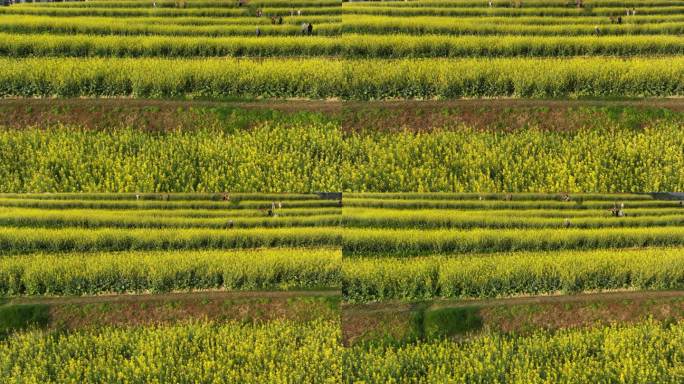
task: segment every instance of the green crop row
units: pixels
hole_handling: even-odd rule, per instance
[[[345,350],[343,361],[343,383],[373,382],[424,383],[507,383],[524,384],[561,383],[587,384],[594,383],[656,383],[671,384],[680,383],[684,378],[681,369],[684,346],[684,324],[676,323],[668,326],[652,321],[627,325],[596,326],[588,329],[567,329],[556,332],[538,331],[528,336],[506,335],[490,333],[461,340],[450,340],[446,339],[402,345],[358,345]]]
[[[533,7],[489,8],[483,0],[482,7],[449,8],[445,7],[438,8],[414,7],[405,7],[401,8],[390,5],[372,7],[355,5],[346,5],[342,7],[344,18],[359,15],[376,15],[399,16],[407,17],[412,16],[507,16],[513,17],[522,16],[545,16],[552,17],[579,16],[583,15],[592,16],[603,15],[607,17],[613,15],[622,15],[626,13],[625,7],[598,7],[589,9],[585,8]],[[684,6],[671,6],[667,7],[656,6],[652,7],[639,7],[639,15],[662,15],[681,14],[684,9]]]
[[[171,18],[157,17],[124,19],[113,17],[75,17],[33,16],[5,15],[0,14],[0,31],[10,33],[55,34],[83,34],[92,36],[103,35],[130,35],[195,36],[215,37],[236,35],[247,36],[254,36],[258,26],[263,37],[270,35],[301,35],[301,23],[310,22],[314,24],[314,35],[339,35],[341,30],[340,19],[328,16],[294,17],[285,17],[283,25],[271,25],[269,18],[254,20],[243,18],[226,19],[222,18],[208,18],[186,17]]]
[[[163,218],[218,219],[229,220],[233,218],[244,219],[264,218],[267,214],[267,210],[261,209],[256,210],[252,209],[223,210],[211,209],[149,209],[143,208],[126,210],[122,209],[78,208],[57,208],[53,209],[0,207],[0,213],[12,215],[25,213],[31,215],[40,212],[48,216],[62,213],[66,215],[97,216],[105,217],[110,216],[117,216],[121,218],[136,218],[146,219]],[[275,213],[282,218],[341,215],[343,211],[339,208],[321,208],[283,209],[277,208]]]
[[[511,132],[463,130],[423,133],[403,132],[345,133],[338,123],[323,124],[319,123],[294,124],[279,122],[229,133],[206,130],[187,132],[152,133],[134,129],[87,131],[61,127],[48,129],[44,127],[0,130],[0,192],[52,192],[56,191],[109,192],[214,192],[227,191],[302,192],[325,191],[423,192],[434,191],[475,192],[551,192],[568,191],[572,201],[564,202],[545,199],[540,201],[496,200],[457,200],[355,199],[348,195],[344,206],[408,208],[475,209],[560,208],[570,211],[611,208],[614,201],[624,202],[630,210],[651,206],[671,207],[669,214],[676,214],[677,201],[636,201],[618,196],[599,202],[582,201],[574,192],[589,191],[598,192],[672,191],[684,189],[684,140],[678,123],[655,123],[645,129],[599,127],[571,132],[559,132],[528,129]],[[169,195],[170,201],[147,200],[137,201],[52,201],[41,199],[0,199],[0,206],[47,208],[166,209],[267,209],[272,201],[232,204],[220,201],[175,201],[175,195]],[[306,205],[332,208],[339,202],[332,200],[313,201]],[[293,202],[285,201],[284,206],[291,209]]]
[[[490,57],[529,56],[579,56],[583,55],[610,56],[674,55],[684,53],[684,43],[680,37],[666,36],[555,37],[499,36],[478,37],[412,36],[350,35],[341,38],[331,37],[221,37],[117,36],[61,35],[17,35],[0,33],[0,54],[13,57],[33,57],[48,56],[71,57],[199,57],[230,56],[318,56],[407,58],[412,57],[459,57],[482,56]]]
[[[256,18],[251,16],[227,18],[223,17],[196,17],[192,16],[168,18],[162,17],[139,17],[123,20],[116,17],[87,17],[81,18],[46,16],[16,15],[0,15],[3,26],[12,30],[13,26],[25,25],[27,27],[34,27],[33,32],[47,32],[40,26],[65,27],[72,24],[72,29],[66,31],[70,33],[78,33],[80,26],[94,27],[98,25],[109,27],[110,32],[104,34],[125,34],[124,26],[131,26],[130,33],[135,35],[138,27],[149,26],[157,25],[181,27],[186,26],[233,26],[246,25],[251,26],[272,25],[272,20],[266,17]],[[335,23],[341,23],[341,16],[329,15],[295,16],[283,17],[283,25],[300,25],[304,22],[311,22],[317,25]],[[641,23],[675,22],[681,20],[683,17],[667,16],[663,17],[645,16],[639,19]],[[585,19],[579,19],[578,23]]]
[[[525,201],[532,200],[536,202],[552,200],[559,201],[564,201],[568,198],[573,202],[586,201],[644,201],[653,200],[652,196],[646,193],[640,194],[631,193],[615,194],[579,193],[570,194],[534,193],[517,193],[513,194],[495,193],[450,193],[446,192],[430,193],[399,193],[395,192],[377,193],[350,192],[344,194],[344,198],[349,201],[359,199],[408,200],[479,200],[477,201],[488,200]],[[19,194],[18,196],[32,197],[32,195]],[[4,197],[1,193],[0,197]]]
[[[184,17],[190,16],[199,17],[243,17],[255,14],[248,8],[155,8],[151,6],[147,9],[135,8],[81,8],[41,7],[20,7],[6,7],[0,8],[0,14],[17,15],[33,15],[56,16],[85,17],[95,16],[108,17]],[[302,11],[304,15],[339,15],[343,13],[341,7],[319,7],[317,8],[308,8]],[[276,15],[289,16],[293,7],[266,7],[261,9],[265,17],[269,15]],[[652,10],[643,12],[647,14],[660,14]]]
[[[376,57],[395,58],[426,57],[470,57],[474,56],[497,57],[530,56],[549,56],[553,57],[570,56],[636,56],[659,55],[675,55],[684,53],[684,41],[678,36],[590,36],[574,37],[514,36],[465,36],[455,37],[423,35],[419,36],[345,35],[341,40],[340,54],[345,57],[361,57],[372,58]],[[44,54],[38,43],[27,42],[25,52],[38,51],[37,56]],[[17,51],[19,56],[23,56],[21,48],[6,50]],[[684,32],[684,25],[680,24],[681,32]],[[60,48],[54,48],[59,56]],[[52,51],[47,47],[47,54]],[[62,46],[55,41],[54,45]],[[0,46],[0,53],[4,48]]]
[[[418,1],[395,1],[391,2],[379,1],[356,2],[343,5],[345,8],[352,5],[355,7],[410,8],[416,8],[420,7],[431,8],[472,8],[488,6],[488,1],[484,0],[420,0]],[[631,8],[636,7],[653,7],[684,6],[684,1],[678,0],[586,0],[582,2],[586,8],[605,7],[627,7]],[[552,7],[569,7],[576,8],[578,4],[573,0],[525,0],[521,3],[525,8]],[[515,7],[517,3],[515,0],[492,0],[492,7]]]
[[[304,97],[318,99],[338,97],[343,99],[432,98],[489,97],[501,96],[520,97],[603,97],[672,96],[684,94],[684,58],[623,59],[603,58],[543,59],[424,59],[384,60],[267,59],[263,60],[213,59],[94,59],[58,58],[0,59],[0,66],[8,69],[0,74],[0,97],[64,96],[127,96],[157,98],[200,97],[222,98],[233,97],[266,97],[275,98]]]
[[[520,130],[512,133],[474,131],[439,131],[418,134],[411,132],[379,133],[351,135],[345,137],[349,151],[349,162],[344,162],[339,171],[343,178],[343,191],[406,192],[451,191],[456,192],[587,192],[636,192],[684,190],[684,174],[678,170],[684,169],[684,139],[680,134],[681,124],[657,123],[644,130],[599,128],[574,132],[541,132],[535,129]],[[582,209],[576,202],[566,203],[568,208]],[[354,200],[347,200],[345,206],[354,206]],[[542,72],[536,72],[530,76],[544,76]]]
[[[684,246],[684,227],[652,227],[650,228],[617,228],[583,229],[568,228],[558,229],[508,229],[504,230],[478,229],[463,231],[455,231],[446,229],[430,230],[407,229],[405,230],[345,228],[343,235],[343,249],[345,257],[352,257],[372,255],[403,257],[431,254],[461,254],[487,252],[532,251],[544,251],[578,249],[623,248],[657,246]]]
[[[300,228],[212,229],[80,229],[76,228],[52,229],[10,228],[0,228],[0,254],[4,255],[43,252],[85,252],[108,251],[161,250],[185,250],[278,247],[310,247],[333,246],[340,244],[341,234],[337,227]]]
[[[413,211],[408,214],[401,212],[395,214],[383,212],[368,211],[363,214],[345,213],[342,223],[346,227],[404,228],[420,228],[424,229],[437,228],[471,229],[476,228],[496,228],[500,229],[519,228],[527,229],[534,228],[598,228],[631,227],[678,226],[684,226],[684,209],[677,214],[658,216],[629,216],[629,210],[625,213],[628,217],[611,217],[610,212],[606,211],[603,217],[578,218],[560,217],[553,218],[531,217],[518,217],[514,215],[499,216],[495,212],[474,214],[469,211],[462,211],[457,214],[438,212],[425,213],[418,211]],[[21,215],[15,218],[0,218],[0,223],[12,223],[16,221],[31,223],[25,216]],[[111,222],[117,222],[113,217]],[[44,220],[36,219],[39,223]]]
[[[225,251],[141,252],[71,254],[40,254],[0,258],[0,295],[93,295],[105,293],[130,293],[184,291],[213,289],[238,290],[316,289],[340,287],[340,250],[328,249],[260,249],[256,250]]]
[[[385,300],[421,300],[437,298],[479,298],[506,297],[522,295],[569,294],[591,291],[632,289],[645,290],[661,290],[684,289],[684,271],[680,267],[684,261],[684,248],[648,248],[635,250],[617,249],[593,251],[527,252],[481,256],[466,256],[455,258],[437,256],[411,259],[385,258],[352,259],[343,261],[342,293],[345,299],[352,302],[365,302]]]
[[[428,38],[423,36],[428,34],[451,35],[528,35],[527,45],[532,46],[536,43],[531,38],[549,37],[545,41],[574,42],[577,48],[583,40],[578,37],[596,34],[595,26],[600,25],[601,40],[594,36],[587,40],[596,42],[596,47],[601,47],[601,41],[608,41],[602,45],[608,46],[610,42],[615,46],[614,40],[606,39],[612,35],[624,37],[629,35],[678,35],[684,31],[680,20],[618,25],[605,23],[599,20],[588,20],[596,23],[545,25],[519,24],[500,23],[496,21],[461,21],[457,23],[447,20],[408,20],[393,18],[388,19],[359,17],[343,23],[333,19],[324,17],[288,17],[283,24],[274,26],[261,20],[253,22],[245,18],[236,19],[234,23],[209,20],[201,23],[192,19],[171,23],[175,19],[167,20],[158,18],[142,19],[134,19],[125,22],[111,18],[72,18],[21,16],[1,17],[0,31],[8,33],[30,33],[109,35],[158,35],[208,37],[224,37],[233,35],[246,36],[254,36],[257,25],[263,36],[301,35],[301,22],[312,22],[314,26],[313,35],[333,36],[342,34],[393,34],[400,33],[422,36],[413,38],[415,45]],[[410,37],[386,36],[387,40],[396,39],[406,45]],[[194,40],[196,44],[206,44],[208,39]],[[516,40],[511,37],[506,42],[510,46]],[[7,36],[11,39],[21,41],[19,36]],[[544,39],[535,45],[543,47]],[[305,45],[306,39],[296,40]],[[308,39],[322,44],[321,40]],[[460,39],[465,44],[471,40]],[[445,35],[441,40],[444,46]],[[221,45],[227,45],[225,39]],[[33,36],[36,40],[40,36]],[[559,37],[566,37],[565,41]]]
[[[435,98],[449,99],[467,97],[498,97],[502,96],[534,98],[545,97],[633,97],[679,95],[684,94],[684,59],[675,58],[651,59],[632,59],[628,60],[601,58],[545,59],[465,59],[461,60],[443,59],[365,60],[344,61],[349,72],[340,96],[345,99],[381,99],[404,98],[430,99]]]
[[[384,216],[390,221],[396,220],[402,222],[408,220],[419,220],[423,217],[436,220],[441,217],[455,220],[466,219],[470,216],[481,217],[488,216],[502,218],[561,219],[593,219],[600,220],[613,217],[613,213],[606,209],[426,209],[422,208],[416,209],[359,208],[355,207],[344,207],[343,214],[352,221],[358,218],[362,220],[374,217],[381,223]],[[626,218],[639,217],[681,216],[682,207],[674,208],[631,208],[623,210]],[[615,194],[615,199],[619,202],[619,194]],[[198,214],[198,217],[207,217],[203,214]],[[168,212],[172,216],[177,216],[172,212]],[[311,214],[331,214],[329,213],[315,213]],[[110,213],[103,210],[104,215]],[[184,213],[178,217],[185,217]],[[220,217],[229,217],[224,214]],[[345,202],[347,198],[345,193]]]
[[[533,209],[561,210],[598,209],[608,210],[614,207],[615,203],[624,204],[624,209],[639,208],[667,208],[684,207],[680,201],[670,200],[621,200],[620,194],[615,194],[613,200],[597,201],[584,201],[580,200],[570,201],[536,200],[442,200],[427,199],[405,200],[398,199],[386,200],[380,197],[376,198],[346,198],[344,205],[348,207],[385,208],[400,209],[422,209],[426,208],[435,209],[506,209],[511,210],[520,209],[524,210]]]
[[[284,216],[280,218],[280,212],[276,209],[273,217],[269,217],[265,212],[259,217],[223,217],[219,218],[141,217],[133,212],[124,215],[117,213],[107,215],[100,212],[88,213],[80,212],[35,210],[31,212],[4,212],[0,218],[0,226],[16,227],[59,228],[65,227],[96,228],[108,227],[113,228],[209,228],[213,229],[242,228],[311,227],[327,226],[332,227],[340,225],[342,220],[339,214],[320,216],[292,217]]]
[[[158,200],[167,201],[224,201],[225,198],[232,203],[238,205],[244,201],[253,204],[257,201],[261,200],[269,202],[274,201],[279,201],[294,202],[307,200],[311,201],[320,199],[320,195],[314,194],[280,193],[279,194],[269,193],[225,193],[182,193],[165,194],[161,193],[82,193],[79,192],[75,193],[0,193],[0,201],[7,199],[55,200],[70,200],[91,201],[108,200],[112,201],[149,200],[154,201]],[[634,195],[637,197],[643,195]]]
[[[532,38],[555,37],[557,42],[564,41],[559,37],[577,37],[589,35],[598,43],[609,40],[606,38],[613,35],[625,38],[629,35],[680,35],[684,30],[681,21],[632,24],[606,24],[599,21],[595,23],[540,25],[526,24],[499,23],[494,20],[490,21],[486,19],[470,21],[443,20],[439,18],[423,20],[419,17],[408,17],[404,18],[392,17],[386,19],[369,17],[359,17],[348,21],[344,20],[342,26],[342,34],[400,34],[419,35],[418,42],[425,35],[433,34],[440,35],[525,35]],[[401,37],[386,36],[387,40],[396,39],[401,41]],[[1,29],[5,30],[13,28],[8,26]],[[20,30],[29,28],[23,27],[15,27]],[[597,36],[596,27],[601,35]],[[541,39],[539,45],[544,44]],[[464,39],[464,44],[469,41]],[[552,38],[546,41],[554,41]],[[514,41],[509,38],[507,41]]]
[[[341,377],[341,348],[339,323],[332,321],[318,321],[303,323],[277,320],[260,324],[198,322],[163,326],[93,329],[70,333],[34,331],[21,333],[0,342],[0,373],[7,383],[62,383],[175,383],[198,382],[207,383],[246,383],[253,384],[271,382],[339,384]]]
[[[597,25],[602,26],[614,24],[609,17],[597,15],[585,15],[557,17],[531,16],[508,17],[504,16],[489,16],[457,17],[459,18],[436,16],[415,16],[407,18],[377,15],[355,15],[351,17],[344,17],[344,28],[365,25],[384,25],[396,28],[419,29],[423,27],[422,31],[427,32],[434,27],[440,27],[445,28],[452,27],[456,28],[460,25],[474,26],[484,24],[488,25],[547,26],[578,25]],[[622,17],[622,26],[645,24],[674,23],[684,21],[684,15],[640,15]],[[169,23],[176,23],[184,19],[176,18],[165,20]],[[39,17],[25,16],[20,17],[30,19]],[[210,21],[212,18],[202,18],[203,21]],[[136,19],[137,22],[145,19]],[[232,22],[239,19],[231,19]]]
[[[82,208],[127,209],[205,209],[223,210],[226,215],[230,210],[251,209],[261,209],[265,215],[267,210],[275,203],[278,209],[282,209],[301,208],[326,208],[339,207],[340,203],[336,200],[291,200],[274,198],[268,201],[212,201],[206,201],[198,200],[194,201],[172,200],[172,194],[163,194],[164,197],[158,200],[143,200],[139,201],[133,200],[82,200],[75,198],[71,200],[32,199],[0,198],[0,206],[5,207],[62,209]]]
[[[164,8],[174,8],[179,7],[188,9],[199,8],[238,8],[238,1],[212,0],[186,0],[182,1],[174,0],[161,0],[157,1],[151,0],[102,1],[93,0],[89,1],[61,2],[46,3],[40,2],[22,4],[22,7],[41,8],[151,8],[155,7]],[[250,0],[248,4],[249,8],[279,7],[300,8],[341,7],[341,0]]]
[[[267,123],[253,129],[234,132],[217,132],[210,129],[199,131],[176,131],[165,134],[148,133],[133,128],[106,132],[100,132],[62,128],[49,129],[46,133],[43,129],[0,130],[0,189],[4,192],[64,192],[71,191],[94,192],[205,192],[238,191],[291,192],[340,191],[338,167],[340,163],[341,132],[336,125],[317,123],[298,124],[282,123]],[[269,208],[271,201],[256,202],[250,207],[245,206],[246,201],[236,205],[227,202],[178,202],[169,194],[170,202],[153,200],[108,202],[104,201],[15,201],[14,205],[48,208],[206,208],[220,209],[243,208]],[[315,205],[333,207],[336,201],[303,201],[308,208]],[[8,206],[12,199],[3,199],[2,205]],[[297,202],[284,201],[285,208]]]
[[[190,57],[241,56],[339,56],[345,53],[347,44],[344,40],[333,37],[291,36],[231,37],[130,36],[51,35],[17,35],[0,33],[0,55],[18,57],[58,56],[63,57],[169,57],[173,58]],[[664,53],[668,50],[675,51],[677,47],[672,44],[654,42],[650,48],[658,51],[652,53]],[[300,34],[300,27],[292,26],[292,34]],[[254,26],[246,27],[248,34],[254,35]],[[622,47],[623,51],[631,49]],[[270,31],[264,31],[265,36]]]
[[[265,97],[276,98],[305,97],[319,99],[339,96],[343,81],[342,72],[343,62],[338,60],[312,59],[269,59],[265,60],[219,59],[186,60],[178,59],[60,59],[46,58],[17,60],[4,58],[0,60],[0,66],[9,69],[0,73],[0,97],[17,96],[128,96],[154,98],[174,98],[190,96],[220,98],[248,98]]]

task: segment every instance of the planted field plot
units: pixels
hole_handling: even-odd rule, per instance
[[[457,102],[351,104],[342,124],[349,150],[349,161],[340,169],[346,179],[343,189],[352,192],[558,192],[631,192],[676,191],[684,187],[680,170],[684,164],[681,154],[684,145],[678,133],[684,123],[676,101],[672,105],[652,108],[642,105],[581,102],[485,101],[461,101]]]
[[[162,292],[212,289],[245,290],[284,289],[319,289],[336,288],[339,284],[339,232],[336,228],[340,217],[339,200],[326,200],[314,195],[127,195],[5,195],[1,204],[7,214],[0,230],[0,250],[4,256],[0,262],[0,292],[5,295],[74,295],[119,292]]]
[[[340,372],[338,291],[341,280],[340,232],[341,198],[340,194],[139,194],[2,194],[0,208],[4,221],[0,226],[0,369],[4,382],[110,382],[114,381],[141,382],[263,382],[275,379],[296,382],[339,382]],[[282,348],[272,349],[273,343],[282,344]],[[27,344],[42,347],[26,350]]]
[[[66,101],[62,107],[21,101],[0,113],[6,119],[0,132],[0,169],[0,192],[213,192],[217,191],[308,192],[340,190],[341,133],[335,116],[319,112],[298,111],[296,107],[285,107],[288,112],[266,107],[249,109],[226,105],[140,104],[103,100],[95,103],[80,101]],[[43,201],[34,204],[56,204],[52,207],[92,207],[109,208],[113,205],[100,201],[63,202]],[[203,201],[185,202],[185,208],[223,207],[220,202]],[[175,203],[171,202],[149,202],[151,208],[156,204],[172,207]],[[135,201],[121,202],[122,205],[135,206]],[[310,202],[296,202],[305,209]],[[17,206],[33,203],[14,201]]]
[[[384,344],[357,345],[345,351],[344,366],[344,382],[351,383],[363,381],[376,382],[392,381],[405,383],[482,382],[542,383],[555,382],[581,383],[634,381],[641,382],[678,383],[682,379],[679,362],[682,346],[682,322],[666,326],[652,320],[632,325],[615,325],[582,329],[571,329],[554,332],[538,331],[529,336],[502,335],[497,333],[487,334],[460,341],[446,339],[402,345]]]
[[[107,327],[68,333],[29,331],[14,335],[6,341],[0,341],[0,367],[7,382],[24,382],[28,380],[47,383],[68,382],[112,382],[121,381],[143,383],[158,380],[162,382],[231,382],[260,383],[277,380],[296,382],[334,383],[340,381],[341,365],[338,325],[332,320],[302,323],[278,320],[264,323],[216,322],[207,321],[178,323],[173,325],[122,328],[118,327]],[[49,356],[49,362],[44,361],[45,356]]]
[[[474,298],[566,293],[610,290],[683,289],[684,277],[677,272],[684,261],[681,220],[684,205],[680,200],[655,198],[649,195],[423,194],[345,194],[343,253],[345,257],[343,295],[348,301],[359,302],[383,300],[418,300],[438,298]]]
[[[626,192],[675,191],[684,189],[684,137],[679,133],[684,122],[683,105],[675,101],[594,102],[530,101],[464,101],[409,104],[408,109],[401,103],[337,106],[324,102],[254,104],[125,100],[6,100],[0,104],[0,192],[212,192],[220,190],[311,193],[317,191],[421,192],[440,191],[467,192]],[[15,208],[33,206],[111,208],[106,202],[13,202]],[[212,202],[197,202],[194,208],[200,208]]]
[[[624,194],[467,194],[347,193],[344,200],[343,225],[343,282],[342,339],[344,344],[343,381],[432,383],[436,382],[581,383],[625,381],[674,383],[681,381],[678,353],[684,316],[684,276],[679,272],[684,264],[681,219],[684,205],[674,195]]]
[[[343,2],[343,35],[350,57],[357,58],[348,62],[352,72],[353,94],[345,94],[345,98],[358,99],[500,97],[541,97],[664,96],[681,94],[682,72],[678,61],[682,52],[681,32],[682,3],[675,1],[656,2],[628,1],[536,1],[500,0],[486,1],[414,0],[410,1],[389,1]],[[663,63],[663,59],[673,65],[670,69],[647,74]]]
[[[85,2],[23,3],[0,9],[0,66],[10,69],[0,73],[0,97],[76,97],[205,98],[214,99],[251,98],[367,99],[441,99],[495,97],[662,97],[682,95],[684,45],[681,40],[684,5],[678,1],[647,2],[598,0],[531,2],[520,1],[464,2],[459,0],[398,2],[284,1],[120,1],[98,0]]]

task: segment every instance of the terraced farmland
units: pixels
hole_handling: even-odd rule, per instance
[[[665,97],[682,95],[684,46],[681,42],[683,5],[677,1],[515,1],[411,1],[407,2],[273,1],[121,1],[97,0],[88,2],[26,3],[0,8],[0,66],[11,69],[0,74],[0,96],[78,97],[127,96],[146,98],[291,98],[364,100],[373,99],[441,99],[493,97],[565,97]]]
[[[504,382],[568,382],[591,382],[590,377],[613,382],[624,376],[637,381],[677,382],[677,363],[648,364],[663,360],[679,347],[684,308],[682,304],[684,252],[682,225],[682,194],[565,194],[349,193],[344,195],[342,296],[347,303],[343,310],[343,340],[352,347],[345,352],[344,382],[397,380],[401,382],[489,382],[504,377]],[[623,369],[620,356],[632,355],[649,366],[648,372]],[[477,362],[489,355],[493,362],[482,365]],[[566,346],[574,352],[565,354],[560,345]]]
[[[684,193],[684,102],[684,0],[107,0],[19,2],[0,2],[0,383],[578,383],[684,383]]]
[[[337,293],[341,280],[340,240],[341,196],[325,194],[218,194],[6,194],[1,197],[0,284],[0,350],[0,373],[9,381],[69,382],[75,380],[101,382],[124,380],[137,382],[190,380],[260,382],[275,377],[314,382],[339,382],[340,367]],[[269,345],[275,341],[289,346],[273,354]],[[50,354],[50,363],[40,363],[36,356]],[[40,343],[43,347],[26,350],[25,346]],[[113,370],[112,361],[125,365]],[[148,365],[149,358],[162,363]],[[206,370],[207,364],[216,365],[216,369]],[[92,360],[92,347],[99,360]],[[259,368],[268,363],[270,370]]]

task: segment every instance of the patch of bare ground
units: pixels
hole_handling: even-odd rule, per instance
[[[336,291],[233,292],[222,291],[208,292],[132,295],[119,295],[84,297],[26,298],[14,298],[8,304],[48,304],[50,317],[48,329],[69,330],[107,326],[134,326],[166,324],[192,320],[210,320],[218,322],[234,321],[245,322],[258,322],[282,319],[297,321],[309,321],[320,318],[333,319],[338,317]]]
[[[572,131],[588,126],[607,126],[627,123],[632,128],[643,128],[673,114],[678,116],[684,112],[684,98],[629,100],[543,100],[489,99],[442,101],[393,101],[353,102],[301,100],[272,100],[232,102],[189,100],[162,100],[119,98],[81,99],[0,99],[0,126],[17,129],[62,125],[75,126],[85,129],[109,129],[125,127],[149,131],[188,130],[214,127],[248,129],[258,125],[261,121],[274,119],[273,112],[287,115],[301,113],[317,113],[339,122],[345,132],[393,132],[404,131],[425,132],[448,129],[493,130],[509,132],[532,127],[539,130]],[[680,116],[678,121],[684,120],[684,116]]]
[[[332,101],[274,101],[232,102],[190,101],[178,101],[115,98],[111,99],[0,99],[0,126],[16,129],[22,129],[28,127],[37,127],[44,128],[61,125],[97,130],[103,129],[132,128],[146,131],[193,130],[193,129],[219,127],[241,121],[233,115],[236,110],[246,115],[251,114],[251,120],[239,128],[249,129],[265,119],[271,118],[270,113],[260,117],[259,111],[281,113],[286,115],[304,112],[320,113],[332,117],[340,112],[340,104]]]
[[[625,324],[641,321],[650,318],[665,322],[684,319],[684,291],[620,291],[616,292],[590,293],[574,295],[558,295],[478,300],[438,300],[427,303],[399,303],[343,304],[342,312],[343,341],[348,344],[391,336],[396,340],[401,340],[416,334],[414,320],[417,311],[435,311],[451,308],[476,308],[477,316],[482,320],[482,328],[505,333],[525,334],[538,329],[555,330],[567,328],[578,328],[604,324],[618,323]]]
[[[401,131],[426,132],[437,130],[467,128],[471,130],[513,132],[521,129],[532,128],[545,131],[574,131],[590,126],[608,126],[621,123],[627,120],[632,128],[643,128],[660,120],[664,115],[684,113],[684,99],[656,99],[617,101],[489,99],[485,100],[429,101],[394,101],[363,103],[348,103],[344,105],[343,129],[348,132],[378,131],[383,132],[397,132]]]

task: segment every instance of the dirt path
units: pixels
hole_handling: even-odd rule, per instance
[[[132,127],[139,130],[162,131],[173,129],[192,130],[209,126],[249,128],[277,118],[271,112],[276,111],[286,115],[304,112],[319,113],[340,124],[344,131],[355,132],[370,130],[388,132],[410,130],[428,132],[435,129],[466,127],[483,130],[512,131],[528,127],[556,131],[572,131],[585,126],[606,125],[628,125],[633,128],[648,126],[664,116],[674,120],[679,112],[684,112],[684,99],[602,100],[552,100],[490,99],[439,101],[393,101],[353,102],[302,100],[222,101],[180,100],[158,100],[119,98],[95,99],[0,99],[0,126],[17,129],[58,125],[73,125],[90,129],[110,129],[120,127]],[[652,112],[635,113],[631,109],[648,109]],[[235,109],[252,112],[235,115]],[[622,109],[629,110],[624,116]]]
[[[232,299],[283,298],[313,296],[321,296],[330,297],[340,295],[340,292],[335,290],[319,290],[317,291],[210,291],[188,292],[179,292],[159,294],[124,294],[108,295],[73,297],[18,297],[9,299],[5,304],[45,304],[52,305],[75,304],[125,303],[129,303],[134,302],[139,303],[153,301],[198,301],[204,299]]]
[[[674,98],[657,98],[614,100],[556,100],[501,98],[450,100],[416,100],[370,101],[358,102],[354,101],[294,99],[290,100],[221,101],[201,100],[170,100],[119,98],[82,98],[74,99],[52,98],[8,98],[0,99],[0,106],[18,106],[22,107],[37,106],[57,107],[68,106],[80,107],[93,106],[134,107],[213,107],[228,106],[251,109],[258,109],[263,108],[290,111],[300,111],[307,110],[319,112],[339,111],[340,107],[349,108],[396,108],[401,109],[409,107],[435,107],[439,108],[458,107],[499,107],[503,108],[518,107],[556,107],[609,106],[659,107],[684,111],[684,98],[672,97]]]
[[[536,304],[579,303],[586,303],[602,301],[607,301],[641,299],[658,299],[684,297],[684,291],[615,291],[611,292],[590,293],[571,295],[550,295],[491,299],[471,299],[461,300],[439,299],[431,302],[429,309],[453,308],[472,307],[470,306],[483,307],[506,306]],[[396,302],[388,302],[365,304],[343,304],[343,310],[352,313],[367,313],[400,312],[410,311],[415,308],[416,304],[394,301]]]

